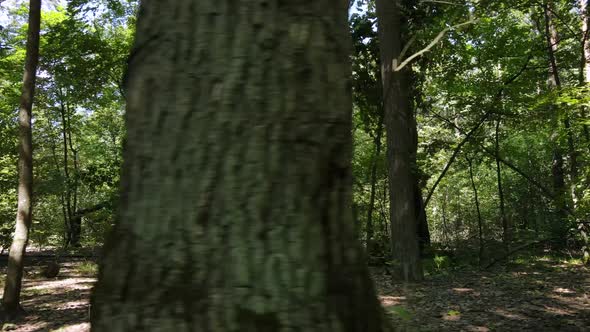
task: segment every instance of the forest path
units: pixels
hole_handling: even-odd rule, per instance
[[[28,257],[22,294],[22,305],[27,314],[16,321],[0,325],[2,331],[32,332],[37,331],[80,332],[90,330],[89,317],[89,302],[91,290],[96,280],[97,266],[93,259],[89,259],[78,257],[63,257],[60,261],[60,271],[57,277],[49,279],[43,276],[41,272],[46,263],[52,261],[52,256],[40,256]],[[6,267],[6,260],[0,257],[0,271],[2,278],[0,294],[3,292],[4,278]]]
[[[590,331],[590,269],[577,264],[550,258],[541,258],[521,264],[499,265],[491,271],[461,271],[430,276],[422,283],[406,285],[393,283],[384,269],[374,267],[372,271],[383,304],[398,326],[403,326],[408,331]],[[28,260],[22,300],[27,314],[19,320],[9,324],[4,324],[4,330],[23,332],[44,331],[76,332],[89,330],[89,300],[91,289],[95,281],[96,267],[94,261],[81,258],[64,258],[59,276],[53,280],[43,277],[40,272],[48,258],[32,258]],[[5,274],[5,262],[0,258],[0,273]]]
[[[396,322],[411,331],[590,331],[590,269],[579,264],[553,258],[546,257],[520,263],[513,263],[507,266],[500,265],[490,271],[464,271],[428,277],[424,283],[407,285],[394,284],[383,269],[374,269],[373,273],[383,304]]]

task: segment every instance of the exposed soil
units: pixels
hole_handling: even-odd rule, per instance
[[[490,271],[472,271],[466,270],[430,276],[423,283],[406,285],[394,283],[384,268],[373,268],[372,272],[383,303],[398,327],[407,331],[590,331],[590,270],[582,266],[549,259],[545,259],[523,265],[499,266]],[[28,261],[23,289],[22,302],[26,314],[16,321],[3,324],[3,329],[23,332],[42,331],[89,331],[89,298],[91,289],[95,281],[95,266],[92,260],[78,257],[62,258],[61,269],[57,278],[49,279],[42,276],[40,270],[51,257],[30,257]],[[4,276],[6,259],[0,256],[0,273]]]

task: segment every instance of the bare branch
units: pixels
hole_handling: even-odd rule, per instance
[[[445,36],[447,32],[464,26],[476,23],[479,19],[470,19],[469,21],[458,24],[444,29],[434,38],[430,44],[429,44],[423,49],[419,51],[408,57],[408,58],[398,65],[396,64],[401,61],[401,58],[407,49],[407,45],[404,49],[401,54],[399,59],[395,59],[393,65],[394,71],[399,71],[407,65],[414,59],[429,51],[433,47]]]

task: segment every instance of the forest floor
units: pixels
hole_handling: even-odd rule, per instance
[[[482,270],[465,269],[428,276],[423,283],[404,285],[392,282],[385,268],[373,269],[373,274],[383,305],[398,325],[409,331],[590,331],[590,270],[578,261],[546,257],[535,257],[524,260],[517,259],[506,265],[499,265],[489,270]]]
[[[373,268],[372,272],[382,301],[397,326],[407,331],[590,331],[590,270],[575,262],[547,257],[541,257],[507,265],[499,265],[490,271],[483,271],[466,269],[436,273],[427,277],[425,281],[418,284],[402,285],[392,282],[385,268]],[[22,299],[26,314],[19,320],[3,324],[2,330],[26,332],[39,331],[89,331],[89,300],[91,289],[95,281],[96,265],[93,260],[79,257],[63,258],[58,278],[48,279],[42,276],[41,270],[50,257],[28,257]],[[0,256],[0,273],[4,276],[6,265],[6,256]]]

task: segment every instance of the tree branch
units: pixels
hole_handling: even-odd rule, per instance
[[[470,19],[469,21],[465,22],[443,29],[426,47],[410,56],[405,60],[398,65],[401,60],[401,58],[407,50],[407,47],[404,47],[404,49],[400,55],[400,58],[394,60],[393,67],[394,71],[400,71],[414,59],[429,51],[433,47],[444,37],[446,33],[452,30],[468,25],[476,23],[478,19]]]
[[[455,160],[461,149],[471,138],[474,134],[489,117],[494,111],[494,107],[490,106],[486,112],[480,119],[477,123],[466,135],[463,139],[457,146],[454,150],[452,155],[439,176],[430,190],[424,203],[425,208],[432,197],[432,196],[437,187],[442,179],[450,168],[452,164]],[[500,98],[504,90],[507,86],[515,81],[518,77],[522,75],[527,68],[533,55],[530,53],[525,63],[518,72],[505,81],[502,86],[495,95],[494,99],[493,97],[494,102]]]

